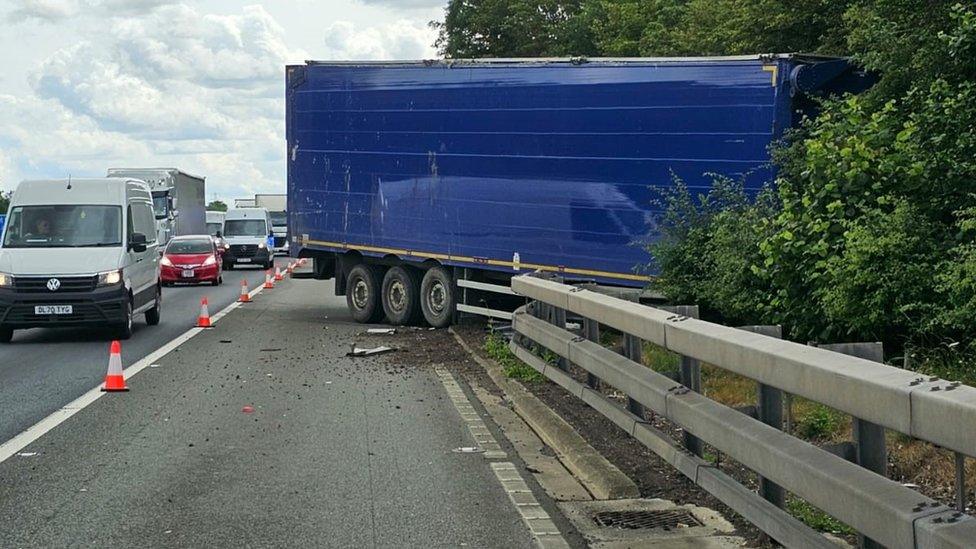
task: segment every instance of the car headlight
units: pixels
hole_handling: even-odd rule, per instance
[[[98,274],[98,286],[109,286],[113,285],[118,284],[122,281],[122,270],[115,270],[113,271],[104,272]]]
[[[211,255],[206,258],[202,265],[205,266],[215,265],[216,264],[216,260],[215,256]]]
[[[160,264],[164,266],[172,267],[173,265],[171,261],[168,257],[164,256],[160,259]]]
[[[0,272],[0,287],[5,288],[12,287],[14,283],[13,276],[6,273]]]

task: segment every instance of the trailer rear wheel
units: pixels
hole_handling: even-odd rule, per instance
[[[420,294],[421,308],[426,321],[433,327],[442,328],[449,326],[453,318],[456,305],[456,293],[451,275],[444,267],[436,267],[427,271],[422,281]]]
[[[352,268],[346,280],[346,292],[347,306],[354,320],[360,323],[369,323],[378,322],[383,319],[384,312],[380,297],[381,293],[380,272],[375,266],[364,264],[358,264]]]
[[[382,306],[387,318],[393,325],[407,325],[412,323],[421,316],[420,305],[420,279],[410,267],[396,266],[388,270],[384,277],[382,285]]]

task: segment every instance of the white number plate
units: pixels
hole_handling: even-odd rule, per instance
[[[182,277],[185,278],[193,278],[194,276],[194,270],[190,269],[186,270],[182,270]]]
[[[35,315],[71,315],[73,311],[72,305],[54,305],[52,306],[35,306]]]
[[[251,258],[240,258],[236,260],[236,261],[240,263],[249,263],[251,262]]]

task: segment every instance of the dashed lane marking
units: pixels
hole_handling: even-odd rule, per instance
[[[504,461],[492,461],[490,466],[508,496],[539,547],[543,549],[562,549],[570,547],[548,513],[538,502],[524,478],[513,463]],[[445,369],[438,366],[435,370],[455,407],[466,424],[472,436],[484,451],[485,460],[506,459],[508,454],[503,451],[453,376]]]
[[[0,463],[2,463],[71,417],[96,401],[107,393],[101,391],[102,383],[95,387],[12,438],[0,444]],[[144,369],[153,365],[160,359],[176,348],[207,329],[194,327],[170,341],[135,363],[124,369],[125,379],[130,379]],[[213,324],[243,304],[235,301],[211,317]],[[260,284],[256,289],[248,293],[252,298],[263,290]]]

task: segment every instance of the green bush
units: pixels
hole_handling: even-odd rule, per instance
[[[821,405],[817,405],[811,409],[808,413],[797,419],[796,426],[796,430],[798,435],[805,439],[812,440],[819,440],[829,438],[840,426],[841,417],[839,413],[831,409]]]
[[[501,365],[503,372],[507,377],[526,382],[537,382],[545,380],[545,377],[537,371],[517,358],[511,351],[509,347],[508,342],[503,336],[495,332],[492,332],[486,337],[483,348],[488,356],[493,359]]]

